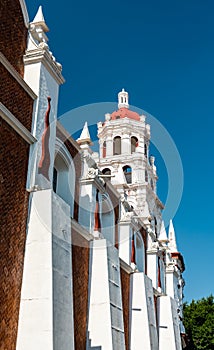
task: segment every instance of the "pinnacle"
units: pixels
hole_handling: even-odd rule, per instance
[[[168,242],[168,240],[165,227],[164,222],[164,220],[163,222],[162,220],[160,233],[159,237],[159,241],[164,243]]]
[[[169,231],[169,242],[168,246],[172,252],[177,252],[177,248],[176,239],[175,232],[172,220],[170,220]]]
[[[88,143],[90,146],[92,143],[91,138],[88,127],[87,121],[86,121],[83,128],[80,136],[77,140],[77,141],[79,144]]]
[[[44,15],[43,16],[42,6],[40,5],[36,14],[36,16],[35,16],[33,21],[31,22],[36,25],[36,24],[41,26],[43,28],[44,32],[50,31],[49,30],[45,22]]]

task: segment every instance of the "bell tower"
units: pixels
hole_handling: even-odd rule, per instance
[[[157,199],[156,190],[157,175],[156,173],[155,158],[149,155],[150,131],[150,126],[145,121],[145,116],[133,111],[129,109],[129,94],[123,89],[118,94],[118,109],[111,114],[107,113],[105,116],[105,122],[98,122],[99,154],[100,152],[99,167],[104,175],[109,175],[109,179],[121,194],[121,197],[127,199],[130,206],[138,215],[144,219],[152,216],[154,223],[154,227],[161,224],[161,215],[162,203]]]

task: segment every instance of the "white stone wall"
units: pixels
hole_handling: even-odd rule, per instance
[[[31,194],[31,207],[29,217],[28,229],[25,254],[23,278],[22,285],[21,298],[17,342],[16,350],[37,350],[38,348],[42,350],[53,350],[53,290],[52,267],[52,235],[51,231],[52,221],[51,200],[52,202],[51,190],[36,192]]]
[[[157,301],[158,318],[159,338],[159,350],[164,350],[168,349],[173,350],[182,350],[181,343],[180,332],[178,315],[177,310],[177,304],[175,300],[168,296],[160,296]]]
[[[46,68],[40,63],[25,65],[25,80],[30,86],[37,95],[38,97],[35,102],[34,109],[33,121],[32,126],[32,132],[34,136],[38,139],[38,142],[31,146],[29,170],[28,175],[28,181],[27,185],[29,189],[36,185],[42,188],[52,188],[52,183],[53,171],[55,142],[58,99],[59,86],[55,80]],[[37,169],[38,163],[41,157],[42,151],[42,135],[44,130],[44,126],[45,114],[48,106],[47,99],[49,95],[51,98],[51,108],[49,117],[50,123],[50,135],[49,144],[50,156],[49,181],[42,175],[37,173]]]
[[[80,188],[79,207],[79,222],[84,228],[88,230],[89,233],[93,233],[94,225],[94,214],[96,202],[96,188],[89,179],[89,181],[85,181],[81,182]]]
[[[128,222],[124,221],[125,222],[120,222],[119,229],[119,254],[120,258],[124,261],[129,265],[131,264],[131,258],[132,240],[132,229],[130,225],[131,222],[129,220]]]
[[[17,350],[27,350],[31,349],[50,350],[62,350],[73,349],[73,313],[72,290],[72,271],[71,248],[71,236],[70,207],[50,189],[31,193],[31,199],[24,265],[18,332],[17,343]]]
[[[52,242],[53,276],[53,332],[54,350],[63,350],[74,349],[73,318],[73,296],[72,273],[72,252],[71,231],[70,208],[59,196],[52,192],[53,199],[52,202]]]
[[[131,323],[131,349],[136,350],[158,350],[158,342],[155,311],[153,289],[152,285],[152,281],[142,272],[135,272],[132,276],[132,300]]]
[[[123,322],[122,299],[121,294],[120,267],[118,253],[117,249],[112,246],[109,246],[108,242],[104,239],[91,241],[91,283],[89,291],[89,322],[88,329],[90,341],[90,348],[99,347],[103,350],[120,349],[125,350],[124,329]]]

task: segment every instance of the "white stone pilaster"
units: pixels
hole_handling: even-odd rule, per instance
[[[88,329],[90,341],[90,347],[91,349],[95,348],[105,350],[109,350],[118,349],[125,350],[124,332],[123,321],[120,276],[120,268],[118,254],[116,248],[112,247],[107,248],[108,244],[104,238],[99,240],[95,240],[91,242],[91,281],[89,293],[89,320]]]
[[[131,263],[131,259],[132,239],[132,234],[131,221],[121,221],[119,227],[119,254],[120,258],[126,262],[129,266]]]
[[[73,327],[72,276],[71,241],[71,231],[70,208],[65,202],[50,190],[43,190],[31,194],[31,206],[29,214],[29,221],[26,244],[20,308],[17,341],[17,350],[54,350],[66,350],[69,348],[73,349],[74,343]]]
[[[131,140],[129,134],[124,133],[121,138],[121,154],[123,155],[127,154],[131,154]]]
[[[132,302],[131,325],[131,349],[136,350],[142,350],[142,348],[145,350],[158,350],[158,341],[157,332],[155,311],[153,291],[152,283],[150,279],[142,272],[136,272],[131,276],[132,282]]]
[[[158,252],[156,248],[154,247],[153,249],[152,247],[147,250],[147,273],[148,277],[152,280],[153,287],[157,289],[158,285],[157,286],[158,278],[158,261],[157,252]]]
[[[106,156],[109,157],[107,156],[112,156],[113,154],[113,141],[111,136],[109,135],[107,135],[106,140]]]
[[[179,324],[177,309],[177,302],[168,296],[159,296],[157,302],[158,317],[159,339],[159,350],[164,350],[168,349],[173,350],[182,350],[181,342]]]
[[[24,63],[25,67],[24,74],[24,80],[31,88],[37,96],[37,98],[34,103],[34,108],[32,122],[32,134],[37,138],[38,142],[31,146],[27,186],[30,190],[36,187],[42,189],[52,187],[53,168],[54,160],[54,150],[56,130],[57,111],[58,101],[59,85],[64,82],[61,72],[62,68],[60,64],[57,63],[47,44],[48,39],[45,33],[48,29],[43,16],[41,7],[40,7],[34,20],[29,26],[28,43],[26,52],[24,58]],[[49,125],[50,135],[48,145],[50,156],[50,165],[48,171],[48,175],[49,179],[41,174],[38,174],[38,164],[42,154],[42,137],[45,127],[45,116],[48,106],[47,97],[51,97],[49,119],[50,127]]]

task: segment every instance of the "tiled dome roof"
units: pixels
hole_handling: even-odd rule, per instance
[[[125,118],[129,118],[135,120],[140,121],[140,117],[138,113],[132,111],[127,108],[124,107],[119,109],[118,110],[113,112],[111,115],[111,120],[113,120]]]

